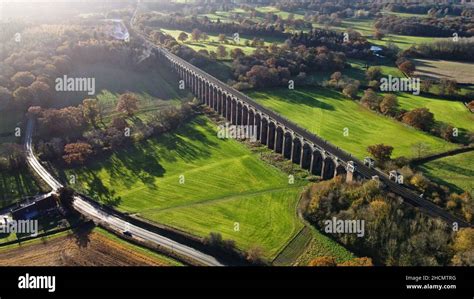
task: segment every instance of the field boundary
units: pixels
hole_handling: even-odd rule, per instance
[[[10,245],[22,243],[28,241],[45,237],[59,233],[70,230],[77,227],[81,227],[87,224],[89,222],[83,222],[81,223],[80,223],[61,228],[56,229],[39,234],[36,236],[31,236],[6,242],[0,243],[0,248],[3,247]]]
[[[416,166],[422,164],[435,160],[464,153],[472,151],[474,151],[474,145],[470,146],[459,148],[441,153],[426,156],[418,158],[413,159],[410,161],[410,165]]]
[[[295,262],[298,257],[302,254],[309,244],[313,239],[312,233],[310,228],[305,225],[287,244],[278,254],[273,260],[271,264],[278,266],[288,266]],[[296,248],[292,248],[294,244],[303,245]]]

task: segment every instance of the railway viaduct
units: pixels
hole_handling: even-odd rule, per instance
[[[345,174],[348,181],[354,178],[367,179],[377,179],[386,190],[400,196],[406,202],[432,216],[441,218],[451,225],[455,223],[461,227],[471,226],[470,224],[420,196],[405,186],[393,181],[384,173],[360,161],[348,153],[286,119],[280,115],[258,104],[254,100],[217,79],[167,50],[150,42],[143,34],[132,25],[130,29],[146,44],[152,48],[160,60],[178,75],[187,88],[197,97],[200,102],[206,105],[235,125],[253,125],[257,127],[257,139],[269,148],[314,174],[320,176],[324,179],[330,179],[335,176]]]
[[[354,164],[346,158],[342,159],[327,149],[327,143],[321,140],[312,140],[310,133],[301,128],[297,127],[281,116],[259,105],[250,98],[188,63],[170,53],[160,51],[162,58],[166,58],[183,82],[201,102],[211,108],[233,125],[248,125],[257,127],[256,138],[270,149],[280,154],[287,159],[299,165],[313,174],[320,176],[324,179],[330,179],[338,175],[346,174],[349,167],[352,175],[354,169],[347,164]]]

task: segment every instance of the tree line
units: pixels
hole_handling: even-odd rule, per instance
[[[238,82],[235,87],[239,89],[254,88],[261,88],[275,86],[288,86],[289,79],[298,82],[304,82],[307,75],[312,73],[338,70],[342,70],[346,65],[346,59],[345,54],[331,51],[326,47],[307,47],[303,45],[295,46],[284,45],[282,46],[273,45],[268,48],[258,48],[253,54],[245,56],[240,54],[235,58],[232,67],[235,77]]]
[[[177,29],[187,31],[191,31],[196,28],[202,31],[212,33],[217,33],[232,34],[236,33],[254,36],[267,36],[283,38],[287,37],[285,30],[285,21],[281,19],[262,22],[248,20],[244,20],[240,23],[234,22],[221,22],[220,20],[214,21],[207,18],[189,17],[185,17],[175,13],[171,15],[146,14],[140,15],[137,22],[143,26],[158,28],[162,28]]]
[[[459,6],[456,6],[452,4],[446,4],[438,3],[428,4],[420,3],[412,4],[406,3],[402,5],[395,3],[391,3],[385,8],[388,10],[394,12],[407,13],[424,15],[426,14],[433,17],[442,17],[447,15],[472,17],[474,14],[474,10],[471,8]]]
[[[473,18],[467,17],[449,17],[441,18],[429,17],[425,18],[409,17],[401,17],[394,15],[384,15],[375,21],[374,25],[375,29],[387,31],[389,33],[412,36],[435,37],[453,37],[453,34],[466,37],[474,36],[474,23]]]
[[[440,59],[460,61],[474,61],[474,57],[472,54],[472,49],[474,49],[474,38],[462,38],[455,42],[452,39],[448,40],[438,41],[431,43],[423,43],[411,48],[407,51],[407,55],[419,58]]]
[[[345,53],[346,57],[365,59],[370,59],[373,55],[370,49],[370,44],[359,32],[352,30],[348,30],[346,37],[343,33],[322,29],[314,29],[308,32],[298,32],[293,34],[290,38],[291,43],[294,45],[303,45],[307,47],[319,47],[324,46],[333,51]]]
[[[173,106],[161,109],[151,115],[147,122],[134,122],[135,115],[139,109],[139,100],[135,94],[129,93],[124,93],[118,99],[115,109],[118,114],[112,117],[111,121],[105,122],[103,112],[97,99],[85,99],[82,104],[76,107],[68,107],[59,109],[51,108],[42,108],[37,106],[29,107],[28,116],[37,120],[37,133],[41,140],[37,146],[37,150],[42,159],[52,161],[61,161],[69,165],[82,165],[91,157],[112,151],[153,136],[157,136],[174,129],[193,115],[193,107],[189,104],[183,104],[179,109]]]

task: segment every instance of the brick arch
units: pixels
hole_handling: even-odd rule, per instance
[[[300,164],[301,160],[301,156],[302,144],[303,146],[301,139],[298,137],[297,137],[293,139],[292,158],[291,158],[293,163],[298,164]]]
[[[255,115],[255,125],[257,128],[257,140],[261,140],[261,123],[262,119],[261,114],[257,112]]]
[[[305,142],[304,143],[302,149],[302,154],[300,166],[304,169],[305,169],[309,170],[311,167],[312,146],[309,144]]]
[[[224,96],[226,101],[226,117],[227,121],[231,122],[232,120],[232,98],[229,94],[225,93],[224,92]]]
[[[312,158],[311,173],[318,176],[322,176],[322,172],[324,156],[323,155],[318,149],[314,149],[312,154],[313,156]]]
[[[325,180],[331,179],[334,177],[336,166],[336,162],[330,157],[326,157],[324,160],[323,166],[322,179]]]
[[[268,148],[273,150],[275,146],[276,134],[276,130],[277,126],[275,122],[273,121],[269,121],[268,128],[267,144]]]
[[[292,150],[293,140],[294,138],[291,132],[287,131],[284,133],[283,148],[283,152],[282,152],[285,159],[291,160]]]
[[[233,97],[231,99],[231,123],[235,125],[236,123],[237,125],[237,112],[236,114],[237,106],[237,99]]]
[[[249,107],[246,105],[244,105],[242,109],[242,125],[248,125],[249,111]]]
[[[249,117],[248,124],[249,125],[253,126],[254,124],[255,126],[255,112],[254,110],[250,108],[248,112]]]
[[[277,126],[276,130],[275,145],[275,149],[274,147],[275,152],[280,153],[280,154],[283,153],[284,141],[284,130],[281,126]]]

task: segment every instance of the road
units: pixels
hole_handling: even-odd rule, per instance
[[[198,262],[200,264],[208,266],[225,266],[213,257],[186,245],[182,244],[158,234],[132,224],[121,218],[115,215],[111,215],[105,211],[98,205],[93,204],[86,199],[80,196],[75,196],[73,203],[75,209],[88,218],[101,223],[115,231],[121,232],[125,231],[129,231],[133,237],[137,237],[162,247],[177,254]],[[64,186],[52,176],[41,164],[34,154],[32,143],[32,137],[34,129],[34,121],[30,119],[27,124],[25,140],[25,148],[27,157],[27,161],[31,168],[50,186],[54,193]]]

